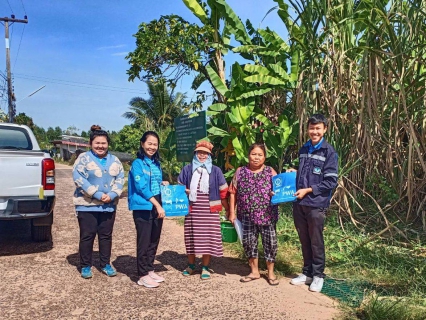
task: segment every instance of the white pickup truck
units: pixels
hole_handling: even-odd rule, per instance
[[[51,233],[53,221],[53,212],[55,201],[55,164],[53,160],[47,152],[41,150],[31,129],[24,125],[20,125],[4,123],[0,123],[0,220],[31,219],[31,233],[34,241],[47,241],[51,240]]]

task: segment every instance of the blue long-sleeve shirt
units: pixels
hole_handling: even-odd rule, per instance
[[[149,165],[146,161],[139,159],[134,160],[131,167],[128,178],[128,204],[129,210],[152,210],[153,206],[149,199],[156,195],[152,192],[152,179],[154,179]],[[157,166],[160,171],[160,177],[162,174],[161,167]]]

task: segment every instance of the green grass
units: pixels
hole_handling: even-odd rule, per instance
[[[336,216],[331,213],[327,218],[324,233],[326,252],[326,273],[328,278],[342,280],[346,287],[353,288],[353,292],[363,293],[362,303],[355,306],[342,302],[341,306],[344,313],[344,319],[405,320],[411,320],[426,319],[426,286],[426,251],[423,245],[424,240],[416,239],[412,249],[405,248],[397,245],[394,241],[378,238],[364,245],[375,231],[370,234],[366,231],[361,232],[350,223],[345,226],[345,232],[341,229]],[[275,266],[277,274],[289,276],[301,272],[303,262],[300,243],[293,222],[291,206],[287,205],[280,208],[281,213],[277,226],[279,248]],[[241,244],[237,243],[224,243],[224,249],[235,257],[246,260]],[[259,267],[265,270],[266,266],[263,259],[259,259]],[[259,238],[259,252],[261,258],[263,254],[261,242]],[[185,218],[178,218],[177,222],[182,226]]]
[[[335,215],[331,214],[327,219],[324,234],[326,250],[326,273],[329,278],[343,280],[346,285],[364,293],[364,299],[360,306],[350,307],[343,305],[346,319],[384,319],[388,320],[399,319],[426,319],[426,302],[423,298],[426,294],[426,257],[424,248],[418,243],[413,250],[396,245],[392,242],[378,238],[364,245],[363,244],[371,235],[366,232],[362,233],[351,224],[345,225],[345,231],[342,230]],[[297,233],[294,227],[291,211],[291,206],[282,206],[280,218],[277,224],[277,229],[279,248],[275,266],[278,274],[289,275],[300,273],[303,263],[300,244]],[[242,246],[238,243],[224,244],[226,250],[245,260]],[[266,268],[264,261],[259,258],[259,264],[262,269]],[[262,255],[262,246],[259,238],[260,257]]]
[[[335,215],[331,214],[327,219],[324,234],[326,253],[326,275],[331,278],[346,280],[345,283],[361,286],[367,296],[372,295],[377,298],[368,299],[357,308],[352,308],[348,314],[355,313],[355,319],[426,319],[426,303],[423,298],[426,294],[426,257],[424,249],[419,243],[412,250],[396,245],[391,241],[385,241],[379,238],[364,245],[363,244],[371,235],[366,233],[362,233],[351,224],[345,225],[345,231],[342,230]],[[276,265],[278,269],[286,274],[297,273],[301,271],[302,264],[301,249],[297,233],[294,227],[290,206],[281,207],[282,215],[277,225],[279,245],[279,252]],[[380,317],[376,314],[385,314],[388,316]],[[394,300],[389,300],[390,296]]]
[[[346,320],[354,319],[389,320],[422,320],[426,319],[426,307],[422,305],[423,301],[418,304],[419,301],[392,297],[390,298],[384,298],[377,295],[372,295],[363,302],[360,308],[353,310],[349,310],[346,314]]]

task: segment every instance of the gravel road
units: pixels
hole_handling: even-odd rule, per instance
[[[127,208],[126,198],[121,199],[117,213],[113,239],[112,262],[118,273],[117,277],[109,278],[96,269],[92,279],[86,280],[81,278],[78,269],[78,227],[71,198],[73,190],[71,167],[57,164],[57,197],[53,230],[53,243],[31,243],[29,221],[0,221],[0,319],[316,319],[336,319],[339,315],[336,302],[323,295],[309,292],[307,286],[297,287],[289,285],[290,278],[281,278],[278,287],[269,286],[264,279],[242,284],[238,279],[249,272],[246,262],[227,254],[222,258],[212,259],[211,267],[215,272],[210,281],[201,281],[199,273],[189,277],[182,277],[181,272],[186,265],[183,227],[171,219],[166,218],[155,268],[166,280],[158,289],[147,289],[136,284],[137,278],[135,260],[135,231],[132,217]],[[99,264],[97,249],[95,245],[94,266]]]

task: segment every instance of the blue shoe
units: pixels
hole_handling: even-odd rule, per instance
[[[81,276],[85,279],[87,279],[92,278],[93,274],[92,273],[91,266],[86,266],[81,269]]]
[[[107,275],[108,277],[112,277],[117,275],[117,273],[115,269],[109,264],[108,264],[103,268],[101,269],[103,273]]]

